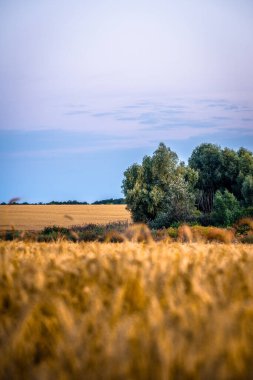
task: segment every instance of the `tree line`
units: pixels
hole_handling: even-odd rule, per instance
[[[167,227],[173,224],[183,222],[207,225],[230,226],[239,218],[245,216],[253,216],[253,155],[251,151],[241,147],[238,151],[225,147],[223,150],[219,145],[203,143],[194,149],[188,161],[188,165],[179,161],[178,155],[161,142],[153,155],[144,157],[141,164],[134,163],[125,171],[122,187],[128,209],[130,210],[134,221],[148,223],[151,228]]]
[[[109,198],[111,199],[106,199],[98,201],[92,202],[94,203],[89,203],[85,201],[70,200],[66,201],[53,201],[46,203],[42,202],[34,203],[22,202],[14,201],[8,202],[10,203],[2,202],[0,205],[5,205],[9,204],[16,205],[90,205],[88,204],[95,205],[110,205],[125,204],[125,199],[123,198],[119,198],[115,199],[113,198]]]

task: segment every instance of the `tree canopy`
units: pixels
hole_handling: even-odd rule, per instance
[[[191,188],[197,178],[197,174],[193,169],[185,167],[179,163],[177,154],[169,149],[161,142],[159,146],[152,157],[146,155],[143,159],[142,164],[134,164],[127,169],[124,174],[124,178],[122,187],[128,208],[131,211],[134,222],[146,222],[156,226],[167,226],[173,221],[186,220],[194,210],[194,206],[195,200]],[[188,181],[185,179],[189,177]]]
[[[209,219],[214,224],[229,225],[247,209],[253,206],[253,153],[243,147],[237,151],[227,148],[222,149],[219,145],[203,143],[194,149],[189,159],[188,165],[179,161],[177,154],[161,142],[153,155],[144,157],[141,164],[135,163],[125,171],[122,187],[127,207],[131,211],[134,222],[146,222],[152,227],[166,227],[172,223],[189,221],[199,219],[204,215],[209,215]]]

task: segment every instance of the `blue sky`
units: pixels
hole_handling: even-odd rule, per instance
[[[236,149],[243,146],[253,151],[253,77],[252,73],[253,51],[253,2],[249,0],[205,0],[179,1],[158,0],[120,1],[112,0],[94,1],[40,0],[35,2],[11,0],[0,3],[0,168],[1,177],[0,202],[18,196],[28,202],[74,199],[92,201],[104,198],[121,196],[121,184],[124,170],[135,161],[140,162],[144,154],[152,154],[161,140],[176,151],[181,159],[186,161],[194,147],[202,142],[211,142]]]

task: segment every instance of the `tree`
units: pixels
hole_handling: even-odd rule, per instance
[[[253,207],[253,153],[244,148],[240,148],[237,152],[228,148],[221,149],[217,144],[201,144],[193,150],[188,166],[178,160],[178,155],[161,143],[152,156],[145,156],[141,165],[134,164],[125,171],[122,188],[125,195],[128,208],[131,212],[134,221],[145,222],[154,227],[166,226],[174,222],[188,221],[198,217],[201,223],[207,223],[213,216],[215,223],[227,225],[231,224],[240,211],[241,215],[251,215]],[[194,201],[198,210],[194,207]]]
[[[253,176],[251,175],[247,175],[244,180],[243,184],[242,185],[242,194],[244,198],[245,205],[248,206],[253,206]]]
[[[198,172],[198,180],[196,184],[196,188],[198,189],[198,207],[201,211],[208,212],[212,211],[213,205],[213,201],[215,192],[220,188],[222,184],[223,168],[223,162],[222,151],[220,147],[216,145],[212,144],[202,144],[194,149],[191,156],[189,160],[189,166],[193,169]]]
[[[237,197],[239,196],[240,198],[240,187],[238,190],[237,178],[239,174],[239,157],[236,151],[233,150],[228,148],[224,148],[222,151],[222,160],[223,158],[222,167],[222,181],[221,186],[231,192]]]
[[[240,206],[238,201],[234,195],[227,190],[225,190],[222,194],[222,192],[218,190],[215,194],[214,201],[214,205],[212,215],[212,217],[214,224],[221,226],[225,226],[226,227],[231,225],[237,220],[240,215]]]
[[[131,211],[134,222],[145,222],[157,227],[167,226],[173,221],[186,221],[194,209],[194,195],[192,191],[193,183],[197,176],[196,172],[192,169],[183,169],[182,163],[179,166],[177,154],[161,143],[158,148],[154,153],[152,157],[148,156],[143,157],[142,165],[134,164],[125,171],[122,188],[124,193],[128,209]],[[191,179],[191,183],[186,181],[187,174]]]
[[[253,176],[253,153],[248,150],[244,148],[240,148],[238,151],[239,163],[239,173],[237,178],[238,198],[238,199],[242,200],[246,199],[244,197],[243,190],[243,185],[244,181],[248,182],[249,180],[250,179],[246,180],[247,175],[248,176]],[[248,186],[249,185],[244,185],[244,186]],[[244,192],[246,191],[245,189]]]
[[[176,222],[185,222],[189,221],[195,212],[195,195],[190,190],[189,184],[186,182],[182,176],[179,176],[176,181],[171,182],[167,189],[167,191],[164,202],[163,207],[157,214],[155,218],[149,223],[152,228],[158,228],[167,227]]]

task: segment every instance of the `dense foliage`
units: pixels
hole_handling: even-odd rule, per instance
[[[252,216],[253,196],[253,153],[243,147],[237,151],[227,148],[223,149],[219,146],[214,144],[202,144],[194,149],[190,158],[188,166],[178,160],[177,154],[161,143],[152,156],[145,156],[141,164],[134,164],[125,171],[122,187],[128,208],[131,212],[134,221],[147,223],[153,228],[167,227],[173,223],[186,222],[195,222],[225,226],[231,225],[240,217],[245,215]]]
[[[125,204],[125,199],[123,198],[118,198],[116,199],[112,198],[108,198],[110,199],[99,200],[101,201],[96,201],[91,204],[96,205],[108,205],[106,204],[110,205]]]
[[[0,205],[12,204],[13,205],[89,205],[89,203],[85,201],[69,200],[67,201],[53,201],[46,203],[42,202],[34,203],[23,202],[21,203],[16,201],[12,201],[8,203],[4,202],[0,203]],[[117,204],[125,204],[125,199],[123,198],[119,198],[113,199],[115,198],[108,198],[110,199],[105,199],[91,203],[93,205],[103,205],[110,204],[108,205]]]
[[[253,153],[241,147],[237,152],[228,148],[221,149],[223,148],[213,144],[202,144],[194,149],[189,160],[189,166],[198,171],[199,176],[196,188],[198,192],[197,196],[198,208],[205,213],[212,212],[215,193],[219,190],[223,192],[226,190],[233,194],[242,205],[252,206],[253,202]]]
[[[144,222],[149,223],[154,227],[167,226],[174,221],[187,220],[194,211],[194,194],[192,190],[198,178],[197,172],[180,164],[178,158],[177,154],[161,143],[158,148],[154,153],[152,157],[148,156],[144,157],[141,165],[135,164],[128,168],[124,174],[123,186],[122,186],[127,205],[132,214],[134,222]]]

